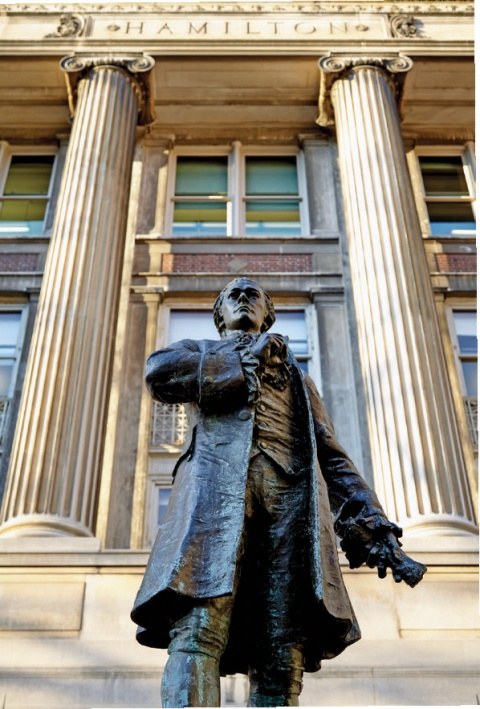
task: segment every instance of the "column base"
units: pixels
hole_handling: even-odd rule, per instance
[[[0,537],[70,537],[93,538],[92,532],[82,524],[56,515],[46,514],[34,514],[30,515],[22,515],[14,518],[3,523],[0,528]]]
[[[401,521],[400,525],[403,529],[406,536],[410,538],[415,537],[433,537],[478,535],[478,526],[472,521],[459,516],[444,514],[431,514],[429,515],[422,515],[415,518]]]

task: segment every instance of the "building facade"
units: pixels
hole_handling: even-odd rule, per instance
[[[211,313],[216,293],[238,274],[251,276],[270,292],[279,314],[275,329],[288,336],[292,349],[319,387],[342,444],[378,494],[389,517],[404,528],[404,549],[430,569],[415,591],[365,569],[351,571],[341,555],[346,583],[363,632],[363,640],[306,680],[301,702],[308,706],[453,705],[478,703],[480,640],[478,609],[477,392],[473,4],[465,2],[325,2],[128,3],[0,5],[0,494],[3,502],[0,530],[0,699],[6,707],[159,707],[160,678],[167,654],[136,645],[129,614],[171,486],[171,472],[186,430],[184,408],[153,405],[142,383],[145,357],[156,348],[185,337],[215,337]],[[223,680],[223,705],[244,705],[245,679],[229,677]]]

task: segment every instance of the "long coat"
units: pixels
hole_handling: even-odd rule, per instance
[[[146,385],[155,400],[169,404],[186,404],[190,429],[185,445],[174,471],[175,479],[168,507],[161,524],[131,616],[139,626],[137,638],[140,643],[153,647],[168,647],[169,630],[188,600],[216,597],[232,592],[238,548],[243,528],[245,491],[254,420],[254,404],[249,404],[248,386],[239,351],[232,337],[217,341],[184,340],[152,354],[146,362]],[[289,351],[294,398],[306,433],[302,444],[308,447],[309,462],[308,536],[312,601],[309,623],[311,634],[306,645],[305,670],[317,671],[322,659],[334,657],[360,638],[360,631],[344,585],[338,559],[334,524],[361,511],[363,516],[385,516],[376,496],[368,487],[338,443],[320,397],[311,379],[305,375]],[[229,641],[220,669],[225,673],[247,672],[248,649],[236,629],[242,626],[232,623]],[[242,609],[235,608],[236,617],[241,618]]]

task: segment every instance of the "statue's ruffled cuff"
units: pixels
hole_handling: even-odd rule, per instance
[[[250,349],[250,344],[245,342],[239,342],[234,349],[239,353],[241,360],[241,364],[248,390],[248,404],[252,404],[255,403],[259,395],[260,387],[261,387],[257,372],[259,365],[259,361],[252,353]]]

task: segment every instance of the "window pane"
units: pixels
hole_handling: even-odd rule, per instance
[[[255,196],[268,195],[298,195],[297,163],[295,156],[273,157],[264,157],[248,156],[246,159],[246,194]]]
[[[476,311],[455,311],[453,315],[461,355],[476,355],[478,352],[477,329],[477,315]]]
[[[470,203],[453,203],[443,202],[441,203],[427,203],[427,207],[431,226],[431,233],[434,235],[445,235],[468,232],[475,233],[475,222],[473,216],[472,207]]]
[[[190,157],[178,156],[177,163],[175,190],[176,196],[200,196],[204,195],[213,196],[226,196],[228,193],[228,159],[226,156],[214,157]]]
[[[469,397],[477,397],[478,393],[478,363],[475,361],[462,361],[462,366],[466,389],[467,395]]]
[[[276,313],[276,321],[271,329],[272,332],[282,334],[288,336],[289,340],[289,346],[295,355],[308,355],[308,350],[305,311],[280,311]],[[307,367],[307,363],[305,363],[305,368]]]
[[[298,202],[294,201],[277,201],[273,202],[263,201],[257,201],[253,202],[246,202],[246,234],[296,235],[301,235],[301,230],[299,208]]]
[[[227,211],[225,202],[218,203],[214,202],[183,202],[175,204],[172,232],[175,235],[188,235],[201,234],[226,235],[226,225]]]
[[[0,359],[0,396],[5,397],[9,395],[9,391],[14,364],[15,363],[14,359]]]
[[[54,161],[54,156],[23,156],[13,155],[4,190],[4,195],[47,195]]]
[[[158,488],[158,517],[157,521],[159,526],[161,523],[166,511],[168,503],[170,497],[171,489],[167,488]]]
[[[186,310],[172,310],[170,314],[169,339],[170,343],[179,341],[183,339],[195,339],[193,340],[207,339],[218,340],[220,338],[213,321],[213,315],[211,310],[198,311]]]
[[[460,156],[454,157],[432,157],[419,157],[425,189],[426,196],[469,196],[469,192],[463,168],[463,163]]]
[[[4,200],[0,205],[0,233],[14,233],[38,235],[42,233],[47,201],[43,199],[29,200]]]
[[[0,346],[2,349],[2,354],[5,354],[5,347],[11,348],[15,348],[17,343],[21,316],[21,312],[4,312],[0,312]]]

